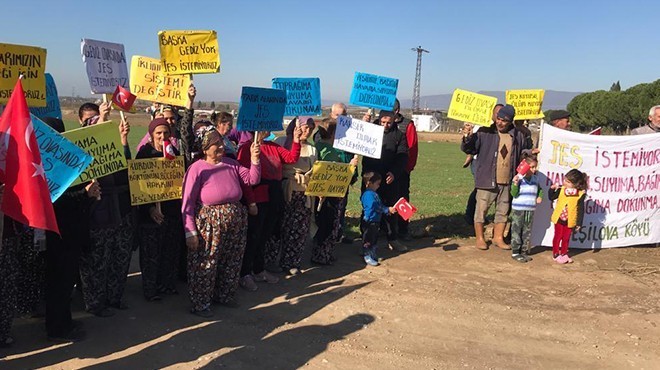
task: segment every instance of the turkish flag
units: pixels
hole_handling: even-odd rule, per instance
[[[516,172],[522,177],[524,177],[530,169],[530,165],[524,160],[522,160],[519,164],[517,168],[516,167]]]
[[[171,160],[173,160],[177,157],[174,151],[174,146],[169,140],[164,140],[163,144],[163,148],[164,158]]]
[[[398,214],[406,221],[407,221],[416,213],[417,209],[417,208],[410,204],[406,199],[402,197],[397,202],[394,206],[397,211]]]
[[[50,194],[37,141],[35,135],[21,81],[19,78],[0,120],[0,133],[3,137],[0,141],[0,152],[4,152],[4,162],[0,162],[2,170],[1,180],[5,185],[1,208],[6,215],[21,223],[35,228],[49,230],[60,234],[50,198]]]
[[[136,100],[136,96],[132,94],[129,90],[117,84],[117,87],[112,97],[112,102],[119,108],[124,111],[128,112],[131,108],[135,100]]]

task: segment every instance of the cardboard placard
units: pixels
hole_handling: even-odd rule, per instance
[[[159,31],[158,36],[161,61],[164,73],[173,75],[188,74],[218,73],[220,68],[220,58],[217,33],[214,31],[169,30],[167,31]]]
[[[29,107],[46,107],[47,103],[45,70],[46,66],[46,49],[30,46],[19,45],[0,43],[0,104],[7,104],[17,80],[22,72],[23,76],[22,84],[27,102]]]
[[[128,173],[131,198],[131,205],[135,206],[137,205],[153,203],[182,198],[182,188],[185,169],[183,156],[179,156],[172,160],[164,158],[153,158],[130,160],[128,162]]]

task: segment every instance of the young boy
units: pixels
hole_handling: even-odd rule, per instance
[[[378,235],[380,229],[381,219],[383,214],[387,215],[396,213],[395,207],[388,207],[384,205],[376,191],[380,187],[381,181],[381,175],[374,172],[368,172],[363,175],[363,181],[365,184],[366,188],[361,197],[361,201],[364,212],[363,221],[364,219],[363,230],[363,247],[364,261],[371,266],[379,266],[378,259],[376,254]]]
[[[523,161],[527,164],[528,168],[524,175],[520,174],[516,174],[512,181],[511,191],[512,201],[512,208],[510,216],[511,224],[511,236],[512,258],[517,261],[523,263],[533,260],[529,255],[529,247],[533,214],[537,204],[542,203],[542,192],[536,175],[538,163],[536,156],[523,152]]]

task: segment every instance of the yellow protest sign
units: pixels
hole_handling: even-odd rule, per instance
[[[447,116],[449,118],[461,121],[469,122],[477,125],[486,126],[490,126],[492,122],[492,114],[494,106],[497,102],[497,98],[460,89],[456,89],[453,94]]]
[[[140,99],[177,106],[185,106],[188,102],[188,95],[187,91],[191,83],[190,79],[190,75],[165,75],[162,69],[161,61],[157,59],[141,56],[133,56],[131,61],[130,78],[130,91]]]
[[[215,73],[219,72],[220,66],[220,56],[217,35],[216,31],[171,31],[160,31],[158,34],[161,60],[165,74],[188,74]]]
[[[313,165],[311,178],[306,190],[305,195],[311,196],[328,197],[344,197],[347,191],[354,173],[355,167],[345,163],[318,161]]]
[[[62,135],[91,155],[94,159],[91,165],[73,182],[71,186],[85,182],[117,172],[127,168],[127,164],[117,125],[111,121],[108,121],[90,126],[65,132]]]
[[[533,90],[506,90],[506,103],[512,105],[515,109],[515,119],[518,120],[536,119],[545,117],[542,111],[542,105],[544,97],[544,90],[540,89]]]
[[[146,204],[182,198],[182,189],[184,174],[184,160],[182,156],[178,156],[173,160],[162,158],[155,158],[128,160],[128,169],[129,185],[131,197],[131,206]]]
[[[8,102],[14,87],[20,74],[23,74],[22,84],[27,102],[29,107],[47,107],[45,70],[46,66],[46,49],[35,47],[0,43],[0,103],[4,104]]]

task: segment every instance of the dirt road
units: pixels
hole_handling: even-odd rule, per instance
[[[179,287],[181,294],[157,303],[147,303],[141,297],[140,275],[130,276],[125,299],[131,308],[110,318],[96,318],[80,311],[80,297],[76,297],[76,317],[84,323],[90,337],[81,343],[54,346],[46,340],[40,319],[16,319],[13,331],[17,343],[10,349],[0,350],[0,369],[54,368],[59,369],[108,369],[199,368],[290,369],[302,367],[312,369],[551,369],[570,368],[593,369],[660,369],[660,290],[660,249],[621,249],[579,253],[572,265],[554,265],[546,249],[534,255],[534,260],[526,265],[513,261],[507,252],[498,250],[479,251],[469,247],[470,239],[437,243],[429,238],[415,241],[413,251],[400,255],[382,250],[383,265],[367,269],[357,254],[357,246],[340,245],[336,266],[307,269],[304,274],[270,286],[262,285],[257,293],[239,292],[240,309],[216,307],[214,320],[207,321],[187,313],[188,305],[184,284]]]

